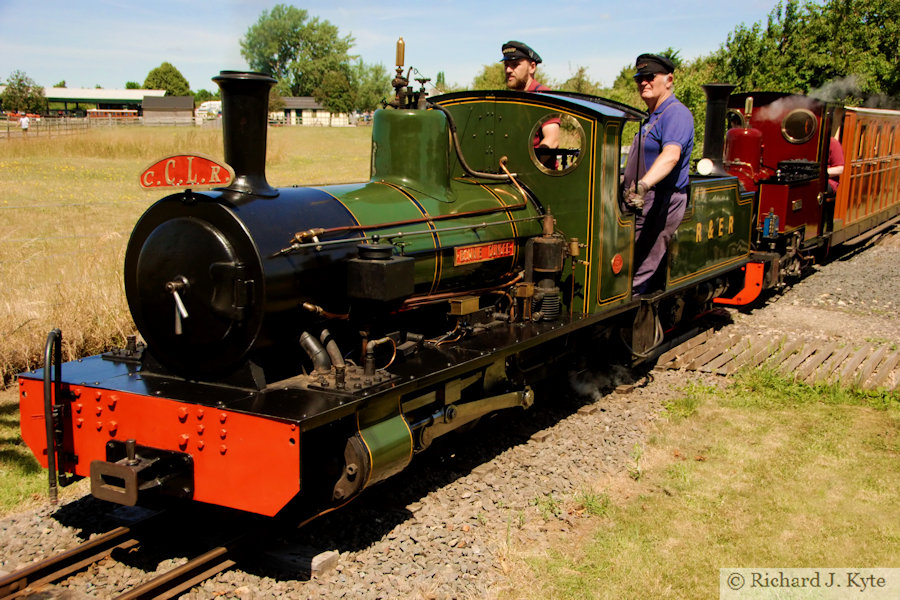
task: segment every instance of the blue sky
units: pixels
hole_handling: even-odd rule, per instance
[[[341,34],[355,37],[353,52],[368,62],[393,67],[395,42],[401,35],[406,43],[406,63],[432,79],[443,70],[449,83],[469,85],[482,66],[500,59],[500,45],[511,38],[527,42],[545,59],[541,68],[548,77],[562,82],[580,66],[586,66],[589,78],[607,85],[639,53],[673,47],[687,60],[715,51],[737,24],[763,21],[778,0],[657,0],[625,2],[579,0],[499,2],[468,0],[433,0],[417,3],[370,1],[315,0],[295,5],[338,26]],[[216,89],[210,79],[223,69],[240,70],[248,68],[240,55],[239,40],[262,13],[279,2],[268,0],[231,1],[93,0],[89,2],[0,0],[0,78],[5,79],[15,70],[22,70],[40,85],[51,86],[64,79],[69,87],[123,88],[126,81],[142,82],[150,70],[167,61],[175,65],[194,89]]]

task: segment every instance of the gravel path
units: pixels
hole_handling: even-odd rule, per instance
[[[565,544],[563,536],[574,534],[590,516],[582,507],[588,496],[627,478],[655,420],[660,418],[663,404],[692,379],[722,385],[724,378],[696,373],[657,371],[634,375],[621,370],[577,379],[573,383],[578,393],[559,393],[563,383],[555,381],[530,411],[508,411],[485,420],[471,432],[441,438],[403,473],[371,490],[342,510],[323,517],[301,530],[287,530],[255,564],[213,578],[182,598],[491,598],[501,590],[515,589],[514,564],[521,552]],[[875,340],[900,344],[900,321],[896,317],[900,286],[900,233],[885,235],[877,245],[832,261],[780,296],[774,296],[761,309],[734,313],[735,328],[821,335],[822,339]],[[54,510],[47,506],[0,520],[0,569],[8,571],[71,545],[123,517],[122,509],[109,513],[109,506],[87,497]],[[111,561],[76,579],[57,598],[102,598],[148,575],[145,570]],[[337,552],[335,567],[313,578],[303,574],[310,555],[328,551]],[[161,568],[179,561],[180,540],[174,539],[170,547],[159,549]]]

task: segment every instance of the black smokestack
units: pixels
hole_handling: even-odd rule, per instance
[[[703,157],[712,160],[715,166],[715,173],[724,175],[723,160],[727,102],[730,95],[736,86],[729,84],[715,83],[717,84],[707,84],[702,86],[707,97],[706,117],[703,147]]]
[[[235,171],[235,178],[227,189],[243,193],[267,197],[277,196],[278,192],[267,183],[265,173],[269,90],[277,81],[268,75],[253,72],[221,71],[219,76],[213,78],[221,90],[223,116],[223,129],[225,160]]]

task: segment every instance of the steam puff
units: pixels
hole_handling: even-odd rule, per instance
[[[571,388],[580,396],[590,397],[594,400],[599,400],[612,389],[619,385],[635,382],[633,376],[629,370],[619,365],[614,365],[603,372],[595,372],[589,371],[570,374],[569,380]]]
[[[869,94],[863,91],[861,83],[862,78],[854,73],[846,77],[830,81],[821,87],[810,91],[808,95],[821,101],[840,102],[846,102],[852,99],[863,99],[863,106],[869,108],[900,109],[900,98],[890,96],[883,94]]]

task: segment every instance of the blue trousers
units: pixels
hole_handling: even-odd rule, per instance
[[[687,193],[668,190],[652,190],[645,197],[645,203],[641,214],[637,215],[635,221],[636,225],[634,259],[635,268],[633,280],[633,293],[643,294],[651,290],[651,284],[661,287],[664,282],[665,273],[660,269],[669,244],[685,213],[687,201]],[[660,282],[653,277],[657,274],[664,279]]]

